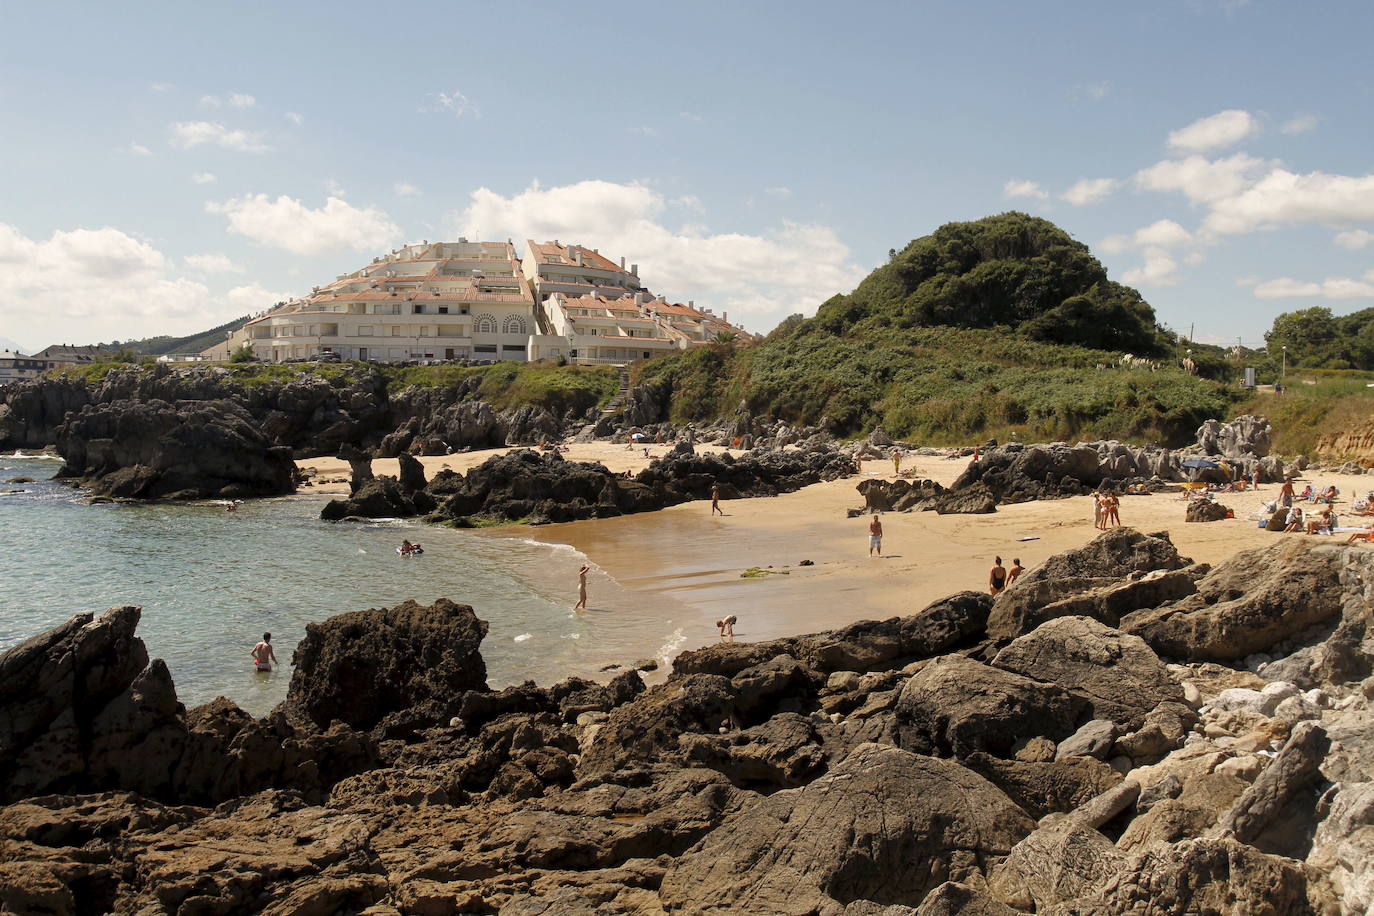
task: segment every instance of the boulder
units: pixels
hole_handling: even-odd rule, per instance
[[[1124,579],[1103,577],[1085,578],[1073,577],[1033,580],[1026,585],[1018,581],[998,595],[989,616],[988,635],[996,639],[1011,639],[1029,632],[1048,620],[1069,616],[1088,617],[1113,627],[1118,625],[1122,616],[1136,610],[1154,607],[1194,594],[1199,573],[1195,568],[1177,570],[1158,570],[1142,574],[1133,572]]]
[[[1110,752],[1118,731],[1116,723],[1105,719],[1094,719],[1081,726],[1074,734],[1060,742],[1056,750],[1055,759],[1060,760],[1072,757],[1087,757],[1103,760],[1111,756]]]
[[[1087,702],[1055,685],[1038,681],[957,655],[945,655],[924,666],[903,685],[896,708],[899,746],[920,753],[964,758],[980,750],[1001,757],[1010,757],[1018,740],[1042,735],[1056,742],[1072,733]]]
[[[994,898],[1024,910],[1043,912],[1055,905],[1093,893],[1126,867],[1128,857],[1099,832],[1069,819],[1062,819],[1038,828],[1018,843],[1004,862],[997,867],[987,884]]]
[[[1047,622],[1025,636],[1019,637],[999,652],[993,661],[994,666],[1055,685],[1085,700],[1094,717],[1111,720],[1127,731],[1140,727],[1149,712],[1163,702],[1183,702],[1182,686],[1143,640],[1084,617],[1064,617]]]
[[[1122,783],[1122,775],[1110,766],[1096,759],[1085,757],[1070,757],[1060,760],[1036,761],[999,759],[983,752],[978,752],[960,761],[965,765],[993,783],[1027,813],[1038,819],[1053,813],[1070,813]]]
[[[413,712],[432,722],[446,721],[454,713],[466,690],[486,690],[486,668],[478,647],[488,631],[486,622],[478,619],[471,607],[440,599],[428,607],[410,600],[394,607],[346,613],[309,625],[293,656],[293,671],[286,702],[288,709],[323,730],[336,720],[366,731],[393,713]]]
[[[1233,516],[1232,510],[1221,504],[1208,499],[1199,499],[1189,502],[1185,511],[1185,522],[1208,522],[1224,520]]]
[[[1197,582],[1197,593],[1158,608],[1130,613],[1121,620],[1121,629],[1144,639],[1157,652],[1167,657],[1198,661],[1234,661],[1264,651],[1282,641],[1341,614],[1343,597],[1340,575],[1344,550],[1334,545],[1315,545],[1304,539],[1285,539],[1271,546],[1242,552],[1223,562]]]
[[[845,905],[865,900],[878,905],[916,906],[940,883],[984,876],[1034,825],[1009,799],[984,779],[953,762],[912,754],[890,746],[860,745],[828,773],[804,787],[767,796],[726,821],[696,847],[670,865],[659,892],[665,910],[706,914],[748,912],[793,913],[840,912]]]

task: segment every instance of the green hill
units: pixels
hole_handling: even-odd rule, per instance
[[[1135,290],[1111,281],[1087,248],[1048,221],[1015,212],[970,222],[950,224],[907,245],[849,294],[832,297],[812,319],[789,318],[756,347],[720,345],[648,361],[635,367],[635,381],[658,383],[669,392],[672,418],[681,422],[732,415],[741,402],[756,414],[809,425],[826,421],[838,435],[858,435],[880,424],[892,435],[932,444],[970,442],[990,436],[1035,440],[1109,437],[1170,443],[1186,441],[1205,418],[1225,414],[1236,397],[1225,385],[1207,376],[1224,377],[1227,369],[1221,349],[1189,344],[1199,376],[1181,369],[1182,348],[1174,334],[1156,324],[1153,310]],[[1117,369],[1127,353],[1153,364]]]

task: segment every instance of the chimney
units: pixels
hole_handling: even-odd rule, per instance
[[[560,241],[556,238],[553,243],[555,247],[562,247]]]
[[[637,278],[638,276],[639,264],[632,264],[631,266],[630,273]]]
[[[623,271],[625,268],[625,258],[622,256],[620,259],[620,269]]]
[[[693,309],[695,308],[695,304],[694,300],[689,300],[688,305],[688,307]]]
[[[728,323],[728,312],[723,311],[721,317],[724,322]]]

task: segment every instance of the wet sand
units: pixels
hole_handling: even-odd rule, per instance
[[[860,620],[914,613],[931,602],[960,590],[985,590],[994,556],[1000,555],[1007,567],[1017,557],[1028,570],[1052,555],[1083,544],[1095,537],[1091,496],[1002,506],[990,515],[938,515],[932,512],[884,513],[883,557],[867,556],[867,516],[846,518],[846,510],[864,504],[855,487],[861,478],[850,477],[777,497],[722,501],[725,516],[711,516],[708,501],[688,503],[652,513],[544,526],[489,529],[485,536],[526,538],[572,546],[620,585],[652,601],[668,596],[691,609],[683,634],[682,650],[717,641],[716,618],[736,614],[735,638],[751,641],[829,629]],[[1219,495],[1218,501],[1233,509],[1237,518],[1208,523],[1185,523],[1182,493],[1121,497],[1121,523],[1148,532],[1167,530],[1181,552],[1200,562],[1218,563],[1239,551],[1305,535],[1272,533],[1257,528],[1256,511],[1278,496],[1279,484],[1266,484],[1257,491]],[[1336,507],[1344,525],[1363,525],[1373,520],[1347,516],[1352,497],[1374,489],[1374,478],[1314,472],[1309,478],[1318,488],[1335,483],[1342,491]],[[615,471],[646,467],[642,452],[603,443],[572,445],[571,460],[599,460]],[[949,485],[967,465],[968,459],[914,458],[916,474]],[[503,450],[422,459],[429,474],[446,464],[460,472]],[[326,475],[347,473],[347,464],[329,459],[301,461]],[[866,462],[864,477],[891,477],[889,462]],[[749,567],[772,567],[775,574],[746,580],[739,574]],[[376,473],[395,473],[395,461],[375,460]],[[1328,543],[1346,540],[1343,535],[1310,537]],[[657,446],[650,454],[661,455],[667,446]]]

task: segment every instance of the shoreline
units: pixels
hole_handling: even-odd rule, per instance
[[[848,518],[845,510],[864,505],[855,485],[862,479],[891,479],[886,461],[869,461],[862,475],[814,485],[790,494],[721,501],[725,516],[710,517],[708,501],[689,502],[654,512],[537,526],[505,526],[479,530],[484,538],[512,538],[571,547],[620,587],[651,601],[672,600],[674,626],[690,610],[677,653],[721,641],[713,621],[736,614],[735,639],[755,641],[835,628],[861,620],[912,614],[936,600],[963,590],[985,591],[994,555],[1008,565],[1017,557],[1028,570],[1053,555],[1094,538],[1091,496],[1003,505],[988,515],[939,515],[933,512],[884,513],[884,556],[867,557],[867,516]],[[1146,533],[1166,530],[1182,554],[1213,565],[1245,549],[1272,544],[1279,537],[1317,538],[1322,543],[1344,542],[1344,537],[1270,533],[1257,527],[1253,512],[1278,496],[1279,484],[1268,484],[1255,491],[1217,495],[1217,501],[1235,510],[1235,519],[1187,524],[1181,493],[1122,497],[1122,523]],[[603,442],[571,444],[567,460],[600,461],[613,471],[638,470],[648,465],[641,452]],[[968,459],[908,455],[905,466],[947,487],[965,469]],[[1374,485],[1368,477],[1319,472],[1309,479],[1341,488],[1338,511]],[[510,448],[421,458],[428,476],[446,466],[460,472]],[[307,459],[297,464],[317,467],[325,478],[347,472],[347,463],[332,459]],[[376,459],[376,473],[395,473],[395,459]],[[773,570],[759,578],[740,578],[751,566]],[[331,494],[341,486],[336,484],[301,491]],[[655,654],[662,649],[646,646],[639,657]],[[671,446],[649,447],[655,458]]]

